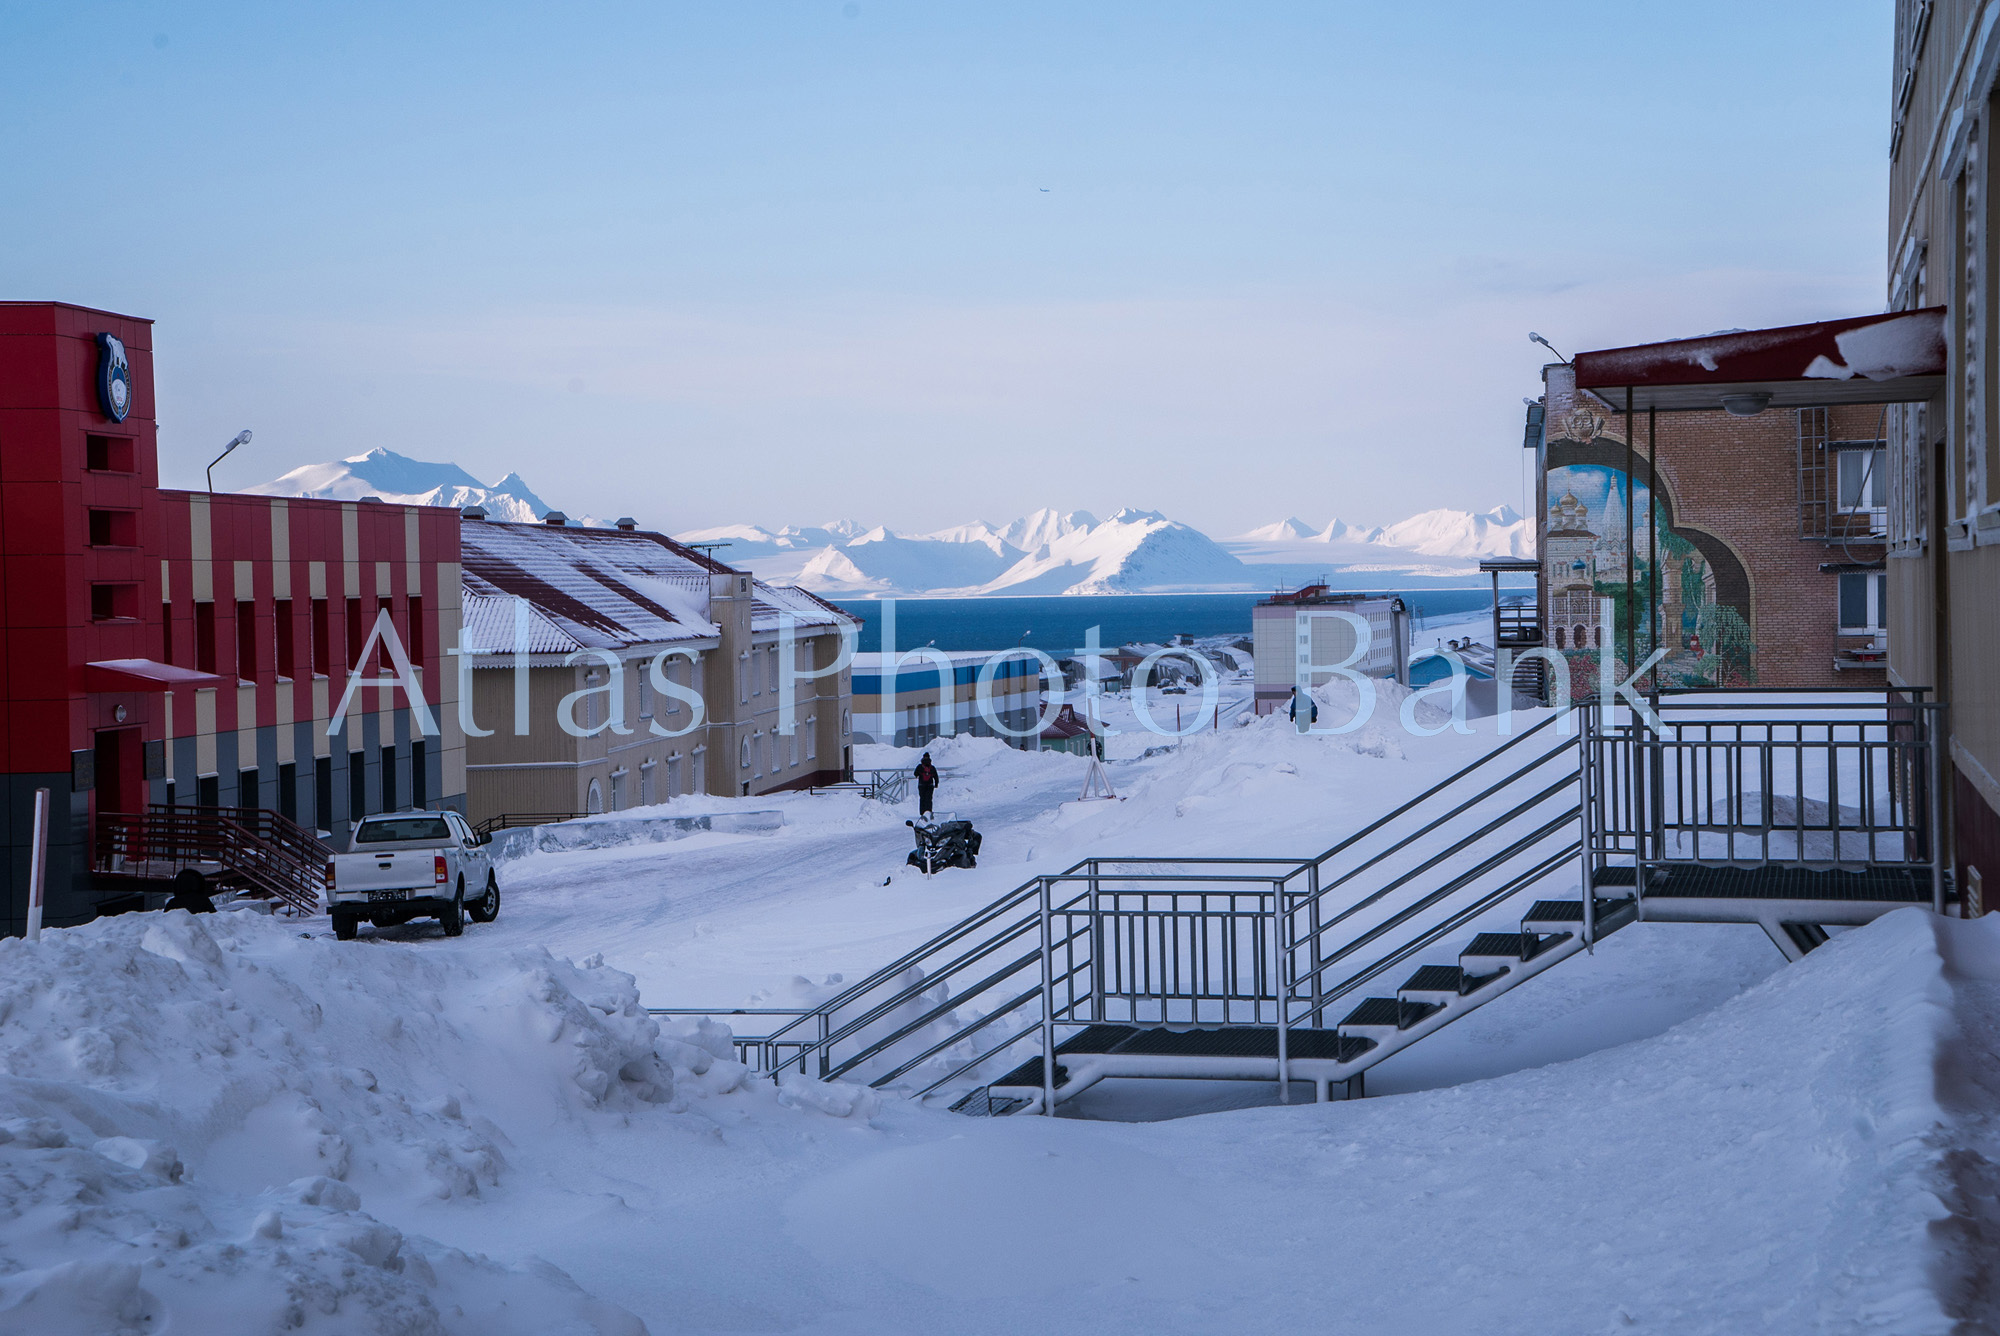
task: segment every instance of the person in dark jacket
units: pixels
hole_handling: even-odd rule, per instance
[[[1299,731],[1307,731],[1311,725],[1316,724],[1319,714],[1317,702],[1295,687],[1288,716],[1296,726],[1298,722],[1300,700],[1303,695],[1309,707],[1309,714],[1306,728]]]
[[[938,772],[929,753],[925,751],[914,771],[913,775],[917,783],[920,809],[920,815],[927,816],[931,815],[933,806],[933,794],[939,778]]]

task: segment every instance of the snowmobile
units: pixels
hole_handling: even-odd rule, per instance
[[[923,821],[905,821],[914,831],[915,846],[905,861],[910,865],[919,868],[929,875],[942,868],[949,867],[973,868],[983,839],[968,820],[941,819]]]

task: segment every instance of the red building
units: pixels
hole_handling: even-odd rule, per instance
[[[107,853],[108,815],[142,813],[152,804],[214,809],[257,808],[342,842],[354,816],[414,805],[463,807],[464,765],[454,677],[442,652],[456,643],[460,587],[457,513],[444,509],[184,492],[159,488],[150,321],[57,303],[0,303],[0,645],[4,644],[3,720],[6,887],[0,928],[17,935],[25,924],[34,791],[47,787],[52,803],[45,923],[77,924],[153,889]],[[437,731],[425,734],[401,691],[359,691],[338,734],[327,730],[355,662],[383,610],[408,649]]]

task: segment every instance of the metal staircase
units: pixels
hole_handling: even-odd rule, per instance
[[[775,1029],[737,1038],[738,1054],[757,1071],[849,1080],[945,1099],[965,1113],[1045,1112],[1110,1076],[1310,1082],[1319,1099],[1361,1093],[1366,1070],[1640,919],[1761,923],[1791,959],[1825,940],[1824,924],[1858,923],[1911,902],[1943,907],[1942,864],[1935,855],[1936,706],[1883,706],[1879,694],[1862,703],[1804,708],[1754,700],[1755,720],[1707,697],[1659,698],[1659,728],[1593,705],[1546,719],[1316,856],[1297,858],[1092,858],[1032,880],[813,1009],[656,1009],[657,1013],[768,1017]]]
[[[96,819],[96,871],[103,876],[166,881],[191,868],[214,886],[240,888],[253,897],[273,897],[306,915],[319,912],[325,868],[331,852],[313,833],[269,809],[189,806],[152,804],[142,813],[99,813]]]

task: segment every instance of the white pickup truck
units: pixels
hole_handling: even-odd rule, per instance
[[[499,911],[500,893],[488,851],[491,835],[475,834],[459,814],[451,811],[389,813],[364,819],[356,828],[350,853],[334,855],[326,864],[325,898],[337,939],[352,940],[361,921],[387,927],[423,917],[437,917],[447,936],[460,936],[467,915],[477,922],[491,922]]]

